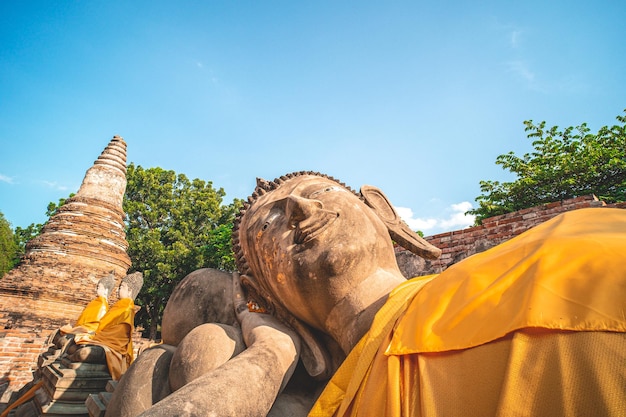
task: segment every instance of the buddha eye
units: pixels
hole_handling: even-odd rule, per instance
[[[328,186],[324,188],[323,189],[312,192],[309,196],[309,198],[313,198],[323,193],[330,192],[340,191],[344,191],[342,187],[338,186]]]
[[[272,223],[279,215],[279,213],[277,212],[272,212],[266,219],[266,221],[262,224],[261,228],[261,232],[268,230]]]

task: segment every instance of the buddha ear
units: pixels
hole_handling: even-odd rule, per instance
[[[300,358],[308,374],[315,380],[326,380],[332,376],[336,369],[331,362],[330,355],[323,343],[304,323],[293,317],[287,317],[287,323],[300,337],[302,342]]]
[[[274,305],[269,295],[261,287],[254,276],[245,274],[240,276],[241,282],[248,296],[268,310],[272,314],[284,323],[289,326],[300,336],[302,343],[301,353],[300,357],[306,370],[311,377],[317,380],[324,380],[330,378],[334,372],[336,367],[332,367],[329,353],[325,348],[323,342],[318,339],[307,325],[284,311],[284,307]]]
[[[405,222],[400,218],[387,198],[379,188],[367,185],[363,185],[360,191],[366,203],[377,215],[387,227],[390,237],[397,243],[404,248],[415,254],[427,259],[437,259],[441,254],[441,250],[427,242],[415,232],[411,230]]]

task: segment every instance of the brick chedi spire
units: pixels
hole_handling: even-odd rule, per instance
[[[0,306],[10,317],[0,315],[0,324],[10,328],[22,325],[46,328],[52,328],[75,320],[86,304],[96,296],[96,284],[99,279],[114,271],[117,284],[124,277],[132,262],[126,252],[128,245],[126,238],[122,203],[126,185],[126,144],[122,137],[115,136],[87,172],[80,188],[76,194],[65,202],[43,227],[41,234],[27,244],[25,254],[20,265],[0,279]]]

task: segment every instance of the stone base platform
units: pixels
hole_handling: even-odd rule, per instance
[[[97,394],[90,394],[85,403],[89,413],[89,417],[104,417],[106,410],[106,408],[112,396],[118,381],[111,380],[107,383],[105,392],[101,392]]]

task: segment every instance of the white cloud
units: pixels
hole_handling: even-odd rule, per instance
[[[522,31],[520,30],[512,30],[509,35],[509,39],[511,47],[516,48],[517,48],[520,43],[521,39]]]
[[[474,215],[466,215],[465,213],[472,208],[472,204],[468,202],[463,202],[456,204],[452,204],[450,210],[452,213],[448,218],[440,221],[440,226],[445,229],[452,230],[456,230],[465,228],[472,225],[474,223],[475,217]]]
[[[427,235],[441,233],[449,231],[458,230],[468,227],[474,224],[475,216],[471,215],[466,215],[465,212],[473,207],[470,202],[460,202],[462,203],[453,204],[442,212],[442,216],[437,218],[415,218],[412,209],[403,207],[395,207],[398,214],[407,224],[413,230],[419,230]]]
[[[513,76],[521,81],[528,89],[542,93],[546,93],[548,92],[537,80],[536,74],[531,68],[527,61],[522,59],[512,60],[505,63],[507,69]]]
[[[535,79],[535,74],[530,70],[528,65],[525,61],[521,60],[515,60],[507,62],[507,66],[510,72],[518,76],[527,82],[532,83]]]
[[[45,180],[41,182],[46,186],[60,191],[67,191],[69,188],[66,186],[61,185],[55,182],[47,181],[46,182]]]
[[[412,230],[418,230],[423,231],[431,229],[437,225],[438,220],[430,218],[431,219],[414,218],[414,213],[410,208],[400,207],[395,207],[398,214],[407,224]]]
[[[0,182],[5,182],[9,184],[14,184],[14,179],[11,177],[6,176],[2,174],[0,174]]]

